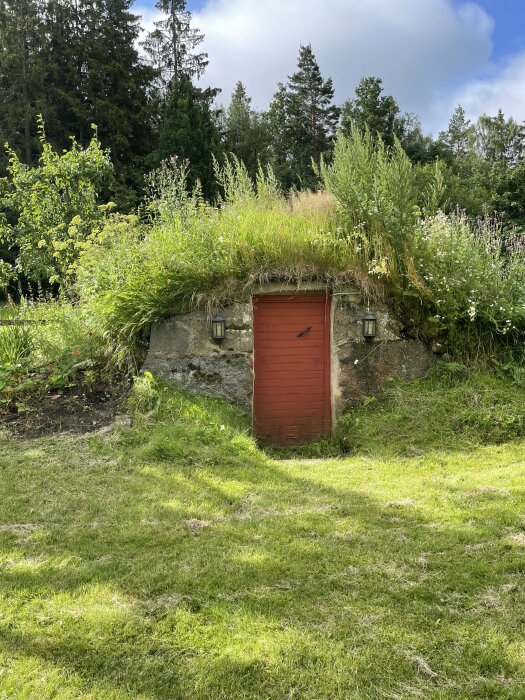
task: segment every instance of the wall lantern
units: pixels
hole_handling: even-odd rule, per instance
[[[218,314],[212,319],[212,339],[215,341],[221,341],[225,339],[226,323],[225,319],[222,315]]]
[[[377,319],[376,315],[368,310],[362,320],[362,330],[363,336],[365,340],[370,341],[376,336],[377,326]]]

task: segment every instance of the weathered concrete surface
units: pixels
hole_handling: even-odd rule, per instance
[[[230,305],[227,312],[228,324],[227,337],[220,345],[211,340],[211,321],[204,312],[200,311],[175,316],[164,322],[153,326],[150,339],[150,348],[143,369],[151,372],[165,381],[190,390],[196,393],[220,397],[243,408],[246,412],[251,413],[253,386],[252,363],[253,343],[251,303]]]
[[[373,309],[378,318],[376,339],[366,342],[362,336],[362,319],[368,307],[354,297],[343,295],[333,297],[332,314],[332,354],[331,358],[332,380],[332,412],[336,419],[349,407],[362,401],[364,397],[379,394],[389,377],[395,377],[406,381],[410,381],[424,376],[430,367],[432,359],[432,352],[422,341],[402,338],[402,328],[400,322],[393,318],[386,305],[374,304]]]
[[[252,307],[251,302],[232,305],[223,311],[227,321],[226,339],[219,345],[211,340],[211,319],[202,311],[178,315],[152,328],[149,353],[143,368],[171,383],[201,394],[217,396],[236,404],[251,414],[253,387],[252,362],[253,347]],[[370,343],[362,338],[362,320],[367,308],[355,290],[333,295],[331,339],[331,374],[332,414],[335,421],[348,407],[359,403],[365,396],[379,394],[390,376],[409,381],[425,375],[431,365],[432,351],[421,341],[403,338],[401,325],[391,314],[386,306],[376,304],[372,307],[378,318],[377,337]],[[297,288],[270,285],[259,288],[258,293],[298,292]]]

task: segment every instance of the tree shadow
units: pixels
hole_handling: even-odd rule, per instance
[[[519,591],[509,588],[524,569],[521,551],[505,538],[509,528],[520,528],[525,491],[512,493],[513,508],[498,489],[458,496],[450,487],[447,496],[457,500],[455,518],[434,522],[410,499],[389,502],[354,485],[351,471],[360,465],[339,463],[339,486],[329,485],[313,464],[303,471],[247,451],[245,463],[202,469],[160,461],[148,464],[129,460],[109,477],[96,463],[81,474],[65,465],[56,480],[71,478],[71,490],[82,493],[82,512],[61,513],[59,523],[39,522],[34,533],[1,532],[5,557],[13,563],[0,571],[1,588],[19,607],[12,620],[0,619],[0,639],[4,648],[25,656],[37,657],[80,676],[89,692],[121,692],[133,697],[170,698],[283,697],[303,674],[310,682],[303,697],[350,697],[352,683],[360,681],[364,693],[397,688],[401,678],[437,697],[459,697],[457,684],[447,689],[446,682],[466,683],[463,671],[453,664],[468,657],[472,675],[493,680],[518,672],[508,650],[519,638],[519,625],[501,617],[499,605],[514,599]],[[19,521],[31,511],[23,479],[11,497]],[[349,666],[338,670],[332,686],[326,664],[334,649]],[[423,672],[415,659],[426,649],[444,670]],[[496,626],[500,645],[488,644],[492,660],[481,654],[481,638]],[[263,637],[272,636],[273,652],[258,646]],[[436,620],[448,630],[434,640]],[[442,646],[457,633],[455,652]],[[467,636],[477,627],[478,636],[469,646]],[[326,685],[316,690],[317,677]],[[492,590],[494,600],[483,602]]]

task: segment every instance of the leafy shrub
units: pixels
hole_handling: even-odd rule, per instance
[[[337,199],[344,221],[344,234],[355,247],[360,265],[371,273],[386,277],[396,286],[403,288],[411,273],[411,259],[414,231],[416,223],[422,212],[434,213],[443,199],[444,189],[439,163],[426,170],[426,176],[422,178],[421,169],[413,165],[397,140],[392,150],[388,149],[381,140],[374,137],[367,131],[363,133],[357,127],[353,127],[349,136],[340,133],[336,142],[331,165],[322,164],[321,173],[325,186]]]
[[[17,280],[21,274],[33,281],[63,282],[66,278],[82,244],[91,233],[94,225],[104,217],[106,207],[97,205],[97,192],[113,171],[108,154],[102,150],[95,136],[85,150],[72,139],[70,150],[60,154],[53,151],[45,136],[43,122],[39,121],[39,138],[42,152],[37,166],[29,168],[21,163],[14,151],[8,150],[9,162],[6,179],[0,189],[0,241],[13,250],[16,257],[15,265],[8,267],[4,261],[0,269],[0,281],[4,286],[11,280]]]
[[[504,236],[498,223],[488,219],[469,220],[464,214],[438,215],[420,221],[416,231],[414,250],[415,267],[426,288],[418,287],[429,303],[427,307],[429,319],[437,330],[448,332],[453,349],[468,348],[481,344],[486,347],[490,340],[498,337],[507,339],[509,343],[517,345],[525,339],[525,237],[515,233]]]

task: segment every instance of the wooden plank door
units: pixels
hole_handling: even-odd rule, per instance
[[[268,295],[253,297],[254,338],[254,384],[253,415],[255,431],[264,442],[284,446],[304,443],[331,432],[330,361],[330,297],[323,295]]]

